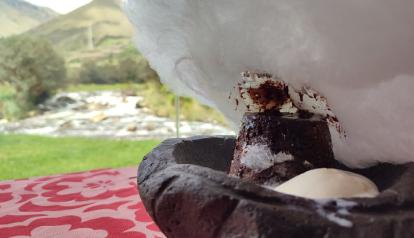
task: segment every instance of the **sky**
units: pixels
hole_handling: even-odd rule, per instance
[[[26,1],[36,5],[47,7],[48,7],[59,13],[64,14],[65,14],[78,8],[92,1],[93,0],[24,0]]]

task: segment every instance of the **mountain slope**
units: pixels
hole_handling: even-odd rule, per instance
[[[57,16],[57,13],[48,8],[40,7],[36,6],[21,0],[0,0],[0,37],[5,37],[16,34],[19,34],[39,25]]]
[[[127,18],[121,10],[119,0],[94,0],[94,1],[68,14],[56,18],[30,31],[31,34],[44,37],[48,39],[57,47],[65,51],[75,51],[87,48],[89,40],[89,32],[92,31],[94,45],[102,44],[105,40],[118,39],[122,39],[129,40],[132,36],[132,28]]]

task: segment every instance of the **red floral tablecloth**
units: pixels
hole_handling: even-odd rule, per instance
[[[0,238],[26,238],[30,237],[41,238],[103,238],[107,237],[120,238],[130,238],[145,237],[152,238],[164,236],[148,215],[140,199],[136,186],[136,168],[126,168],[124,169],[113,169],[92,171],[74,174],[51,176],[33,179],[8,181],[0,182]]]

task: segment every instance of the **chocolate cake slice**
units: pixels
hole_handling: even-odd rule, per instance
[[[291,94],[294,94],[287,84],[267,73],[243,72],[242,76],[243,80],[239,83],[237,88],[240,96],[246,107],[246,112],[243,118],[241,127],[237,141],[234,156],[229,174],[261,184],[272,185],[286,181],[308,170],[316,168],[331,168],[335,163],[332,147],[331,138],[328,124],[327,113],[318,114],[313,111],[306,111],[300,108],[307,103],[297,103],[297,107],[292,99]],[[321,103],[317,102],[313,108],[317,109],[321,108]],[[301,94],[300,99],[308,98]]]
[[[269,111],[271,112],[245,113],[242,124],[236,144],[234,156],[230,170],[230,174],[242,178],[262,184],[277,184],[288,180],[308,170],[316,168],[323,168],[333,167],[335,163],[329,130],[326,121],[318,115],[295,113],[297,114],[282,114]]]

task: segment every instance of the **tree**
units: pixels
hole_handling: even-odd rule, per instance
[[[124,59],[119,62],[119,66],[120,78],[122,82],[142,83],[154,80],[158,81],[158,76],[155,71],[150,68],[148,63],[146,60],[142,59],[139,60],[131,58],[127,58],[125,59]]]
[[[131,58],[121,59],[118,64],[110,63],[98,64],[92,61],[88,61],[82,64],[79,74],[79,78],[78,83],[91,84],[102,84],[125,83],[143,83],[152,80],[158,80],[157,74],[149,67],[148,62],[144,60],[138,61]]]
[[[16,94],[16,104],[23,110],[31,110],[33,106],[42,102],[53,93],[53,91],[62,85],[65,79],[66,74],[65,61],[53,48],[50,43],[42,39],[25,36],[15,36],[0,40],[0,84],[8,84],[15,88]]]
[[[88,62],[83,63],[79,75],[79,79],[76,83],[87,84],[103,84],[107,83],[105,78],[102,77],[102,70],[95,62],[91,61],[86,61]]]

